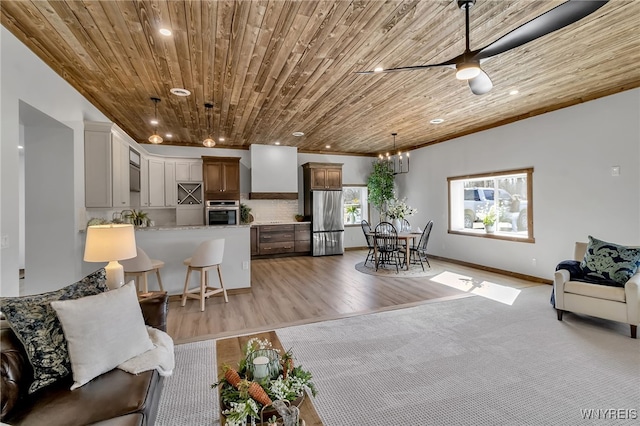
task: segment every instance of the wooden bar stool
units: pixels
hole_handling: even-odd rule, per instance
[[[120,261],[123,267],[125,278],[132,277],[135,281],[138,292],[148,293],[148,274],[155,272],[157,279],[160,291],[164,291],[159,270],[166,264],[161,260],[151,259],[140,247],[136,247],[137,251],[137,256],[133,258]],[[141,290],[139,279],[142,278],[142,288]]]
[[[223,260],[224,248],[225,239],[215,239],[201,243],[196,250],[191,258],[185,259],[184,263],[187,267],[187,272],[182,299],[181,305],[185,306],[187,298],[194,298],[200,300],[201,311],[204,311],[206,298],[222,292],[226,303],[228,300],[227,293],[223,283],[220,266]],[[220,288],[209,287],[208,271],[214,268],[217,269],[220,284]],[[192,269],[201,273],[199,287],[188,289]]]

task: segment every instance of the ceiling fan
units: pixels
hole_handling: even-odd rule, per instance
[[[480,49],[471,51],[469,45],[469,9],[475,4],[476,0],[456,0],[459,8],[465,10],[466,20],[466,48],[464,53],[454,58],[438,64],[420,65],[386,69],[377,69],[373,71],[361,71],[357,74],[369,74],[381,72],[388,72],[407,71],[438,67],[447,67],[457,69],[456,77],[461,80],[467,80],[471,91],[478,96],[490,91],[494,85],[488,75],[480,68],[480,64],[491,57],[515,48],[576,22],[594,12],[606,4],[608,0],[599,1],[585,0],[570,0],[558,6],[522,25],[486,46]]]

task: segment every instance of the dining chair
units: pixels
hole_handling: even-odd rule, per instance
[[[428,260],[427,253],[427,247],[429,239],[430,234],[433,226],[433,221],[429,221],[422,233],[419,241],[417,245],[410,247],[410,259],[411,263],[415,264],[419,263],[424,271],[423,259],[422,258],[424,255],[424,259],[430,268],[430,264]]]
[[[368,253],[364,263],[365,266],[368,261],[374,259],[374,244],[373,237],[370,235],[371,231],[371,226],[367,220],[362,220],[361,225],[367,245],[368,249]]]
[[[227,292],[224,286],[220,266],[223,260],[225,239],[214,239],[205,241],[198,246],[192,257],[185,259],[183,263],[187,266],[187,273],[184,286],[181,305],[185,306],[187,298],[192,298],[199,299],[201,311],[205,310],[205,299],[211,296],[222,292],[224,296],[225,302],[228,302]],[[209,271],[214,268],[217,270],[220,284],[220,288],[214,288],[209,285]],[[200,272],[200,285],[189,290],[189,283],[191,272],[194,270]]]
[[[378,261],[376,264],[376,272],[380,264],[396,265],[396,273],[399,272],[400,261],[398,241],[396,228],[390,222],[381,222],[375,227],[374,236],[374,240],[378,254]]]
[[[134,278],[138,292],[148,293],[148,273],[155,273],[160,291],[164,291],[159,270],[166,264],[162,260],[152,259],[140,247],[136,247],[137,255],[133,258],[119,261],[123,267],[125,278],[130,277]],[[142,289],[140,286],[140,278],[142,278]]]
[[[399,232],[410,232],[411,228],[410,222],[405,218],[404,217],[401,221],[401,229],[397,230]]]

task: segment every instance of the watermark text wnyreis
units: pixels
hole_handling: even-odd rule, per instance
[[[581,415],[582,419],[587,420],[634,420],[638,419],[638,409],[621,409],[609,408],[607,409],[581,409]]]

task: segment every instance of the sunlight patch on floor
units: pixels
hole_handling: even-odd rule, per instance
[[[431,280],[459,290],[477,295],[508,305],[512,305],[521,291],[514,288],[501,285],[487,281],[476,280],[471,277],[447,271],[445,271],[431,278]]]

